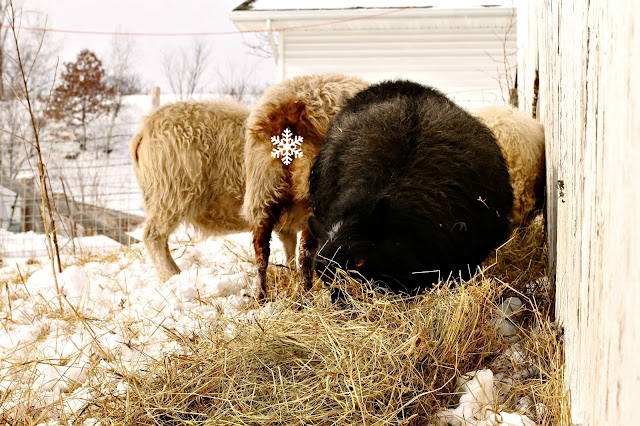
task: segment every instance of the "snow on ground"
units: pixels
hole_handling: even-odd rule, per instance
[[[485,369],[472,372],[465,375],[459,380],[459,386],[461,393],[458,407],[452,410],[444,410],[438,414],[438,419],[443,425],[460,426],[536,426],[534,422],[523,414],[506,412],[497,410],[493,405],[494,375],[490,369]]]
[[[46,242],[45,235],[33,232],[17,233],[9,232],[0,228],[0,254],[5,254],[5,258],[1,261],[6,264],[20,264],[32,258],[46,257],[48,252]],[[119,243],[103,235],[95,235],[86,237],[69,239],[71,238],[58,237],[58,244],[62,253],[71,255],[75,254],[83,256],[92,254],[96,255],[110,249],[121,249],[122,247]],[[18,254],[11,257],[6,257],[6,254]]]
[[[49,258],[11,259],[0,268],[0,325],[0,395],[12,390],[11,398],[0,399],[0,413],[15,421],[27,419],[38,424],[61,424],[44,422],[51,419],[73,419],[95,396],[96,382],[124,393],[125,388],[116,376],[104,378],[89,373],[97,366],[103,371],[135,370],[147,361],[181,349],[175,336],[190,336],[202,329],[205,322],[224,317],[243,317],[249,319],[270,314],[270,303],[260,309],[250,296],[255,276],[250,252],[251,234],[243,233],[191,243],[190,232],[182,228],[172,237],[170,245],[174,259],[183,272],[164,283],[159,282],[142,243],[125,250],[114,242],[109,253],[96,238],[84,238],[76,243],[85,249],[82,256],[66,257],[62,262],[69,264],[55,279]],[[497,411],[493,406],[494,378],[491,370],[481,370],[460,379],[461,396],[458,407],[441,412],[438,421],[442,424],[466,426],[514,425],[530,426],[535,424],[523,415]],[[502,317],[519,308],[516,302],[508,299],[497,314],[496,327],[503,328],[508,320]],[[42,244],[42,235],[21,233],[21,243],[35,247]],[[285,257],[280,242],[274,239],[272,261],[282,263]],[[522,356],[516,347],[504,356]],[[33,253],[43,255],[42,249]],[[58,298],[58,290],[65,296]]]
[[[6,261],[0,272],[0,281],[3,285],[0,303],[0,391],[13,390],[29,395],[22,407],[14,400],[0,402],[0,412],[11,413],[15,419],[39,412],[38,408],[49,406],[58,415],[64,406],[67,415],[77,412],[90,397],[87,376],[88,369],[100,362],[106,367],[134,368],[150,358],[179,349],[172,333],[187,336],[200,330],[203,322],[222,316],[253,315],[256,311],[250,310],[253,277],[253,268],[247,253],[252,238],[247,233],[206,240],[197,244],[172,244],[174,258],[183,272],[163,284],[157,279],[142,244],[137,244],[130,250],[115,250],[93,262],[90,255],[82,262],[68,266],[57,277],[57,285],[65,299],[58,298],[51,265],[47,258]],[[274,242],[274,261],[283,262],[284,256],[279,242]],[[63,405],[57,403],[61,394],[65,397]],[[82,241],[88,248],[92,241]]]

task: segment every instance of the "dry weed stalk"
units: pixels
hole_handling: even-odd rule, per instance
[[[10,85],[17,99],[24,99],[23,105],[29,114],[33,135],[33,141],[29,141],[23,136],[18,136],[23,142],[31,145],[35,150],[40,188],[42,219],[45,232],[45,239],[52,269],[57,294],[61,297],[60,289],[58,284],[55,264],[58,263],[58,272],[62,272],[62,267],[57,240],[57,235],[54,216],[54,210],[50,201],[48,185],[48,174],[43,160],[39,136],[42,123],[38,124],[33,107],[29,86],[29,77],[36,63],[44,41],[44,32],[34,59],[29,70],[25,72],[25,65],[22,59],[16,24],[16,16],[13,1],[9,0],[8,19],[15,44],[16,56],[14,60],[20,72],[21,83],[14,85]],[[63,311],[63,302],[59,300],[60,310]],[[15,92],[17,88],[20,93]]]
[[[512,52],[508,51],[508,43],[511,32],[515,30],[517,23],[516,9],[514,7],[507,21],[505,31],[501,34],[495,34],[501,44],[501,58],[496,58],[488,52],[485,52],[490,59],[496,64],[496,76],[494,78],[498,84],[502,98],[504,103],[516,108],[518,107],[518,93],[514,73],[515,66],[510,63],[509,57],[517,55],[517,50]]]
[[[47,250],[49,256],[57,298],[57,307],[50,306],[44,299],[40,307],[43,314],[46,310],[54,318],[78,320],[96,343],[97,350],[104,352],[97,339],[94,330],[87,320],[60,290],[57,273],[62,272],[62,264],[55,220],[55,207],[51,201],[49,174],[42,154],[40,134],[44,119],[39,120],[34,109],[33,98],[30,91],[29,82],[44,42],[44,33],[40,40],[36,54],[31,65],[27,67],[23,60],[18,37],[16,21],[17,17],[13,2],[10,0],[5,16],[8,20],[15,47],[16,58],[11,58],[16,64],[19,71],[19,82],[10,85],[15,98],[19,100],[29,115],[33,140],[29,139],[22,131],[20,135],[0,129],[0,131],[7,133],[33,148],[35,154],[39,184],[41,208]],[[35,367],[40,363],[58,364],[69,360],[50,360],[39,355],[37,359],[28,359],[23,362],[9,363],[3,369],[0,382],[3,386],[0,390],[0,406],[4,407],[0,414],[0,424],[35,425],[52,418],[69,425],[71,421],[66,414],[64,393],[60,394],[53,400],[50,395],[43,395],[38,387],[22,388],[16,385],[21,381],[35,383],[39,375]],[[26,342],[15,350],[23,349],[31,351],[41,337],[37,335],[34,341]],[[18,273],[27,293],[25,279],[18,268]],[[7,290],[8,304],[11,309],[11,300]],[[70,310],[65,312],[65,303]]]

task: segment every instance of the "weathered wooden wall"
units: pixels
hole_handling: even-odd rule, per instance
[[[573,423],[585,425],[640,425],[640,0],[528,0],[519,5],[519,83],[521,107],[532,110],[534,69],[540,70],[539,117],[546,127],[547,146],[549,235],[557,288],[556,312],[565,330],[566,358],[566,382],[571,393]],[[527,39],[520,38],[524,30]]]

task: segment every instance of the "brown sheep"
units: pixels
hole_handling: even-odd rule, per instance
[[[290,241],[294,241],[298,232],[302,230],[299,252],[299,276],[306,290],[310,290],[313,273],[312,265],[317,243],[307,228],[307,219],[310,213],[308,204],[309,174],[315,157],[322,145],[331,121],[350,98],[367,87],[368,83],[357,77],[335,74],[294,77],[268,88],[252,110],[247,122],[245,157],[247,172],[247,185],[242,212],[252,231],[258,274],[258,299],[266,296],[266,272],[270,251],[270,236],[274,229]],[[272,156],[272,137],[280,136],[288,127],[294,136],[300,136],[304,140],[300,146],[303,155],[286,165],[279,159]],[[288,250],[295,250],[294,243]]]
[[[130,151],[136,176],[143,195],[146,218],[143,234],[143,239],[158,277],[163,281],[180,272],[169,251],[168,238],[180,223],[192,224],[201,235],[217,235],[246,231],[250,228],[240,214],[245,190],[244,156],[245,132],[245,121],[249,114],[249,108],[233,101],[184,101],[162,106],[146,117],[140,129],[130,142]],[[285,247],[295,246],[295,235],[292,239],[283,241]],[[285,253],[289,259],[293,258],[294,249]]]
[[[483,122],[493,133],[499,145],[507,163],[514,197],[513,208],[509,216],[512,225],[518,226],[525,222],[533,210],[541,205],[544,196],[545,174],[545,138],[543,125],[528,114],[505,106],[488,106],[476,110],[473,114]]]

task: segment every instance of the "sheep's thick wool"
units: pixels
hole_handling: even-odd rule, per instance
[[[512,208],[513,198],[506,163],[491,131],[479,121],[436,90],[408,81],[389,81],[372,86],[351,99],[331,124],[324,144],[311,171],[309,200],[314,216],[309,218],[309,228],[318,239],[319,251],[315,264],[318,273],[331,279],[330,271],[337,267],[356,272],[366,278],[380,282],[393,291],[411,292],[429,286],[439,278],[468,277],[493,249],[506,240],[510,232],[509,214]]]
[[[337,74],[323,74],[293,77],[268,88],[255,105],[247,121],[245,156],[247,185],[242,212],[252,231],[258,271],[259,288],[258,298],[266,296],[266,272],[270,251],[270,238],[273,230],[285,241],[285,252],[295,251],[297,233],[301,231],[299,254],[299,272],[305,288],[310,288],[312,276],[312,259],[315,252],[315,243],[307,229],[307,218],[310,213],[308,205],[308,178],[315,157],[323,143],[331,121],[352,96],[369,86],[366,82],[356,77]],[[272,138],[282,134],[286,129],[304,141],[300,146],[301,156],[286,164],[272,156],[273,145]]]
[[[513,225],[517,226],[525,223],[535,209],[542,207],[544,199],[545,176],[546,172],[545,163],[545,137],[543,125],[528,114],[505,106],[488,106],[477,110],[472,114],[481,120],[493,133],[506,161],[508,167],[514,198],[513,208],[510,215],[510,219]]]
[[[230,100],[213,101],[185,101],[164,105],[146,116],[140,129],[130,142],[130,152],[136,177],[142,192],[146,217],[143,235],[143,240],[158,276],[163,281],[180,272],[168,249],[168,238],[180,223],[191,224],[204,235],[220,235],[248,230],[248,225],[240,213],[245,190],[244,149],[245,121],[249,114],[247,107]]]

